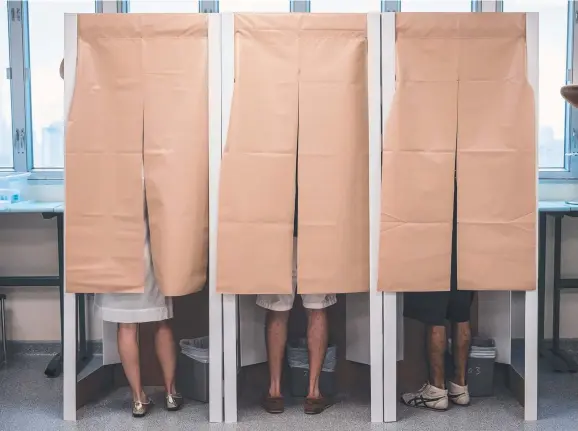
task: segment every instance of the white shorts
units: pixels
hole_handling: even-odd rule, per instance
[[[289,294],[265,294],[257,296],[257,305],[263,308],[274,311],[288,311],[292,309],[296,292],[297,284],[297,263],[296,254],[297,246],[296,239],[294,239],[293,250],[293,270],[292,281],[293,293]],[[324,309],[335,304],[337,299],[335,294],[302,294],[301,296],[304,308],[313,310]]]

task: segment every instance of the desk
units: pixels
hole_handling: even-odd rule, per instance
[[[41,214],[44,219],[51,219],[56,218],[57,224],[58,270],[58,276],[20,276],[0,277],[0,287],[35,286],[53,286],[59,288],[60,310],[61,352],[63,348],[64,316],[64,226],[64,207],[63,202],[38,202],[28,201],[14,204],[0,209],[0,214],[36,214]],[[80,372],[88,358],[85,319],[85,295],[76,295],[78,303],[78,331],[77,340],[79,353],[78,358],[77,371]],[[62,371],[62,353],[57,353],[48,364],[45,373],[48,377],[58,377]]]
[[[573,373],[578,372],[578,364],[564,352],[560,348],[560,314],[561,292],[566,289],[578,289],[578,279],[561,279],[561,254],[562,220],[565,216],[578,217],[578,206],[558,201],[544,201],[539,203],[539,245],[538,288],[539,301],[538,322],[538,339],[540,356],[546,358],[555,371]],[[546,285],[545,275],[546,271],[547,238],[546,229],[548,216],[554,218],[555,227],[554,242],[554,290],[553,313],[553,339],[552,348],[547,347],[544,340]]]

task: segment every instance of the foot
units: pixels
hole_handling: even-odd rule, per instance
[[[316,415],[321,413],[328,409],[333,404],[330,400],[326,398],[321,396],[317,398],[306,397],[304,405],[304,413],[308,415]]]
[[[284,412],[284,401],[282,396],[272,396],[267,394],[262,401],[262,405],[265,411],[271,414],[280,414]]]
[[[438,388],[428,383],[427,383],[416,393],[407,393],[402,395],[401,400],[406,406],[428,409],[438,411],[445,411],[448,407],[448,391],[443,389]]]
[[[174,394],[166,394],[165,399],[165,406],[166,410],[171,411],[176,411],[180,409],[182,407],[183,403],[183,399],[181,395],[177,393],[172,393]]]
[[[152,406],[152,402],[153,401],[148,398],[144,398],[148,400],[146,402],[138,401],[133,401],[132,412],[132,416],[137,418],[144,417],[149,411]]]
[[[455,404],[461,406],[470,406],[470,397],[467,385],[463,386],[458,385],[450,381],[448,383],[448,396],[450,401]]]

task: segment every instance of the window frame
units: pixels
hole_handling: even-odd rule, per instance
[[[9,64],[6,73],[10,80],[11,96],[12,137],[13,159],[12,167],[1,167],[0,171],[31,172],[32,180],[63,180],[64,168],[34,168],[33,151],[32,108],[31,100],[32,86],[30,71],[30,42],[29,33],[28,2],[21,0],[8,0],[6,4],[8,25]],[[539,180],[578,180],[578,110],[566,104],[564,148],[566,165],[562,168],[539,168]],[[567,57],[566,84],[578,84],[578,72],[575,76],[574,71],[578,69],[578,29],[578,15],[577,0],[569,0],[568,4],[567,31]],[[130,9],[130,0],[94,0],[96,13],[111,12],[115,9],[117,13],[128,13]],[[205,13],[219,12],[219,0],[200,0],[198,12]],[[402,0],[381,0],[381,12],[396,12],[401,11]],[[310,11],[311,0],[289,0],[291,11]],[[472,12],[481,12],[487,10],[482,0],[471,0]],[[504,0],[494,0],[491,7],[497,12],[503,12]]]
[[[578,178],[578,111],[566,102],[564,130],[564,153],[565,155],[564,166],[560,168],[542,168],[538,165],[539,171],[539,180],[544,181],[574,180]],[[567,10],[567,34],[566,49],[567,53],[566,60],[566,75],[565,84],[578,83],[578,75],[575,82],[573,78],[573,71],[578,69],[578,55],[575,54],[578,47],[578,32],[576,28],[578,21],[577,9],[575,0],[569,0]],[[504,0],[496,0],[496,12],[504,12]],[[576,136],[572,137],[573,129]]]

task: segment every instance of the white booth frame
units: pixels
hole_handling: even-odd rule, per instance
[[[498,352],[497,362],[512,366],[512,340],[524,334],[524,367],[522,379],[524,383],[524,421],[536,421],[538,416],[538,298],[537,284],[538,276],[536,269],[536,290],[524,292],[490,291],[479,292],[479,324],[481,333],[495,340]],[[393,361],[395,350],[386,348],[395,344],[395,336],[398,336],[397,360],[403,359],[403,333],[403,329],[394,326],[404,321],[400,318],[396,321],[390,317],[394,315],[400,316],[402,293],[383,293],[384,307],[383,311],[384,327],[384,382],[395,382],[396,367]],[[395,13],[383,13],[381,30],[382,38],[382,100],[383,130],[385,130],[390,107],[395,91]],[[526,13],[527,79],[534,90],[536,119],[539,117],[539,18],[538,13]],[[384,422],[393,422],[397,420],[397,391],[384,387]],[[516,311],[524,310],[524,319],[523,328],[517,328]],[[539,169],[536,159],[536,190],[538,190]],[[536,146],[538,143],[539,123],[536,121]],[[524,294],[524,303],[514,300]],[[538,250],[536,246],[536,268],[538,268]],[[538,226],[538,211],[536,210],[536,226]],[[536,244],[538,244],[538,233],[536,228]],[[536,209],[538,208],[538,196],[536,196]]]
[[[221,110],[221,17],[217,14],[208,14],[208,62],[209,154],[209,309],[210,364],[209,373],[209,422],[223,422],[223,417],[223,296],[216,293],[216,234],[219,186],[219,177],[222,147]],[[77,413],[76,331],[78,326],[76,316],[76,295],[72,293],[65,293],[64,298],[63,402],[63,419],[67,421],[76,421]],[[77,14],[65,14],[64,49],[64,118],[67,119],[74,90],[77,62]],[[103,322],[103,348],[104,364],[119,362],[117,351],[108,351],[112,346],[116,347],[116,330],[111,330],[114,325]],[[66,291],[66,269],[64,275],[64,286]],[[66,211],[64,215],[66,221]]]
[[[351,306],[369,310],[369,337],[364,340],[359,357],[350,359],[370,364],[371,382],[371,422],[382,423],[384,420],[384,399],[388,400],[387,408],[390,412],[397,401],[395,390],[391,391],[391,384],[395,387],[396,349],[392,349],[392,354],[388,356],[388,373],[385,379],[389,390],[384,390],[384,377],[383,320],[384,294],[377,291],[377,272],[379,244],[381,170],[381,93],[380,88],[381,26],[379,13],[371,13],[367,15],[368,47],[368,89],[370,170],[369,190],[370,194],[370,293],[352,295]],[[237,375],[239,366],[244,365],[244,360],[258,362],[263,359],[260,354],[253,356],[245,354],[239,334],[251,336],[250,331],[243,331],[243,325],[249,326],[255,322],[248,322],[242,312],[249,304],[245,302],[243,297],[235,295],[223,295],[224,373],[225,414],[224,419],[226,423],[237,423]],[[223,145],[227,135],[233,93],[234,75],[234,13],[222,13],[222,83]],[[387,328],[393,328],[393,336],[385,337],[386,341],[392,341],[395,347],[397,336],[396,332],[397,310],[396,297],[393,293],[388,304],[393,312],[388,315]],[[357,333],[354,324],[346,330]],[[348,299],[348,311],[350,303]]]

